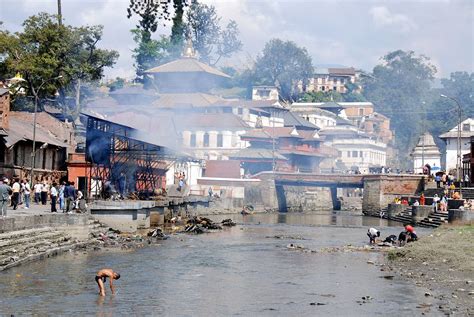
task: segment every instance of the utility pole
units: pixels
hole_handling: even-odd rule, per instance
[[[441,93],[441,97],[453,100],[457,105],[458,109],[458,116],[457,137],[457,155],[456,168],[457,180],[459,181],[460,187],[460,194],[462,198],[462,180],[460,177],[460,170],[462,167],[462,159],[461,152],[462,146],[461,141],[461,137],[462,109],[460,103],[455,98],[442,94]]]
[[[32,189],[33,187],[33,179],[35,166],[36,154],[36,131],[37,113],[39,101],[39,95],[40,91],[44,84],[48,83],[48,82],[56,80],[61,78],[63,77],[62,75],[56,77],[45,80],[43,80],[39,87],[35,90],[33,86],[32,92],[34,96],[35,100],[34,106],[33,121],[33,137],[32,154],[31,152],[32,159],[32,163],[30,171],[30,185]]]
[[[270,118],[272,121],[272,172],[275,173],[276,166],[275,161],[275,122],[275,113],[276,112],[272,111],[270,113]]]
[[[425,103],[423,100],[422,105],[422,113],[423,117],[422,122],[422,174],[424,174],[424,169],[425,165],[424,160],[425,142],[425,123],[426,119],[424,103],[425,105]]]
[[[62,26],[62,15],[61,0],[57,0],[58,14],[58,25]]]

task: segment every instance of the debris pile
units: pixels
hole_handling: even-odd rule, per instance
[[[230,219],[226,219],[222,220],[221,224],[222,226],[226,226],[230,227],[231,226],[235,226],[236,224],[233,220],[229,218]]]
[[[231,227],[237,224],[231,219],[226,219],[222,220],[221,224],[215,223],[210,218],[194,216],[187,221],[184,231],[190,233],[199,234],[209,232],[209,230],[222,230],[222,226]]]
[[[96,241],[99,243],[93,248],[97,249],[106,248],[118,248],[127,249],[140,248],[157,240],[163,240],[168,238],[160,229],[156,229],[151,231],[146,236],[138,235],[140,234],[128,235],[122,234],[119,230],[115,230],[110,228],[106,231],[95,234]]]
[[[158,240],[165,240],[169,237],[168,236],[164,234],[161,228],[157,228],[147,233],[147,236],[153,238],[157,239]]]

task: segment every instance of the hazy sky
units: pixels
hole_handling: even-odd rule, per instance
[[[394,0],[388,1],[344,0],[202,0],[202,2],[215,5],[225,24],[230,19],[236,20],[240,27],[243,50],[239,55],[222,63],[232,65],[246,65],[261,51],[266,41],[274,37],[294,41],[307,48],[313,59],[313,64],[340,64],[370,70],[378,63],[380,57],[390,51],[398,49],[411,50],[429,57],[438,69],[438,77],[449,76],[450,72],[461,70],[474,72],[474,1],[426,0],[412,1]],[[93,24],[104,24],[104,36],[101,46],[119,51],[120,59],[115,67],[107,71],[107,77],[122,76],[133,76],[134,72],[131,54],[134,44],[129,30],[133,28],[137,21],[126,19],[126,10],[129,0],[62,0],[63,15],[66,23],[74,25]],[[20,30],[22,21],[29,16],[42,11],[56,13],[57,7],[56,0],[1,0],[0,21],[4,21],[4,28],[15,31]],[[160,31],[168,32],[169,27]]]

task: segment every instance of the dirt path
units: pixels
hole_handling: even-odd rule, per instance
[[[417,242],[409,244],[405,248],[394,250],[388,253],[389,264],[392,269],[407,279],[412,280],[414,285],[422,286],[430,290],[426,293],[427,301],[425,312],[433,312],[437,310],[447,315],[468,316],[474,316],[474,225],[465,226],[444,226],[434,231],[429,236],[423,237]]]

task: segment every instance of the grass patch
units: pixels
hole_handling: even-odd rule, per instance
[[[405,248],[397,250],[392,250],[388,255],[388,259],[392,261],[404,261],[408,259],[415,262],[426,262],[430,265],[440,266],[447,266],[455,268],[460,271],[469,271],[474,272],[474,225],[464,225],[462,226],[443,226],[433,231],[430,235],[422,237],[416,242],[408,244]]]

